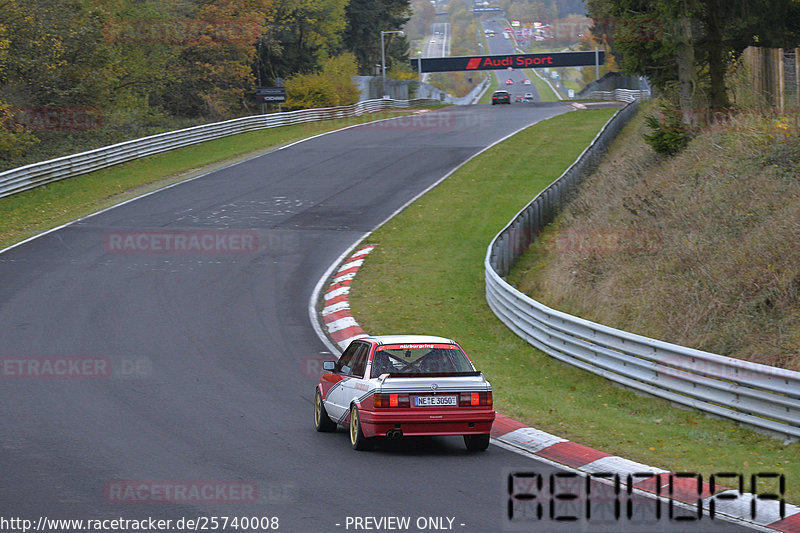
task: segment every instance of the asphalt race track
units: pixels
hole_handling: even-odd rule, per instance
[[[521,105],[531,105],[528,103],[513,102],[515,98],[525,96],[523,94],[532,93],[534,102],[540,102],[541,98],[536,87],[532,82],[526,85],[524,82],[528,77],[525,73],[524,69],[514,69],[512,70],[496,70],[494,72],[498,80],[498,90],[507,90],[511,95],[512,105],[516,104]],[[505,29],[504,24],[494,20],[482,21],[481,31],[489,29],[495,32],[494,37],[487,37],[489,51],[488,55],[510,55],[518,53],[514,47],[514,41],[503,37]],[[506,84],[507,80],[511,80],[512,84]]]
[[[64,519],[197,519],[201,517],[278,517],[281,532],[356,531],[347,517],[409,517],[413,525],[422,516],[431,531],[430,517],[452,517],[452,530],[467,532],[504,531],[508,471],[534,471],[548,476],[555,468],[493,445],[486,453],[466,454],[461,438],[409,439],[378,446],[374,452],[351,451],[346,433],[316,434],[312,421],[313,389],[325,347],[310,325],[306,306],[320,276],[354,241],[472,154],[522,127],[571,109],[562,103],[451,108],[424,115],[353,128],[307,141],[178,185],[100,213],[0,254],[0,474],[0,517]],[[647,524],[609,520],[578,524],[553,522],[545,516],[509,525],[509,531],[731,531],[743,529],[721,521],[702,521],[702,528],[663,519]]]

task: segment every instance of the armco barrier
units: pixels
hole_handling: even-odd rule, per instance
[[[350,118],[373,112],[389,109],[400,109],[441,103],[434,100],[397,100],[382,99],[364,101],[348,106],[304,110],[246,117],[173,131],[150,136],[4,171],[0,175],[0,198],[49,183],[151,155],[194,144],[227,136],[260,129],[332,119]]]
[[[612,91],[592,91],[584,98],[593,99],[597,99],[611,101],[634,102],[649,97],[648,91],[621,89],[616,89]]]
[[[582,179],[597,163],[622,127],[636,111],[638,105],[635,101],[616,113],[590,145],[564,174],[535,197],[491,242],[485,260],[486,299],[492,310],[511,330],[537,348],[562,361],[602,376],[626,387],[761,429],[789,440],[800,439],[800,372],[767,366],[689,348],[637,335],[588,321],[550,308],[520,292],[504,280],[514,262],[552,220]]]

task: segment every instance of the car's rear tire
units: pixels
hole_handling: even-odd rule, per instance
[[[331,421],[323,404],[320,392],[317,390],[315,395],[314,410],[314,419],[316,430],[319,432],[333,432],[336,428],[336,424],[332,421]]]
[[[483,451],[487,449],[489,445],[490,441],[490,434],[479,434],[477,435],[463,435],[465,445],[468,451]]]
[[[356,405],[352,405],[350,412],[350,426],[349,430],[351,445],[354,450],[363,451],[372,449],[374,444],[374,440],[365,437],[361,427],[358,409]]]

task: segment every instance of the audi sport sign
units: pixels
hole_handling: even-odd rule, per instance
[[[582,66],[591,66],[604,63],[605,51],[588,51],[586,52],[566,52],[531,54],[492,55],[486,56],[465,56],[413,59],[409,60],[412,68],[416,70],[421,62],[421,71],[426,73],[479,70],[497,70],[511,68],[573,67]]]

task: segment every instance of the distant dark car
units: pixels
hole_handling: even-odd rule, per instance
[[[509,91],[495,91],[492,95],[492,105],[505,103],[506,104],[511,104],[511,97]]]

